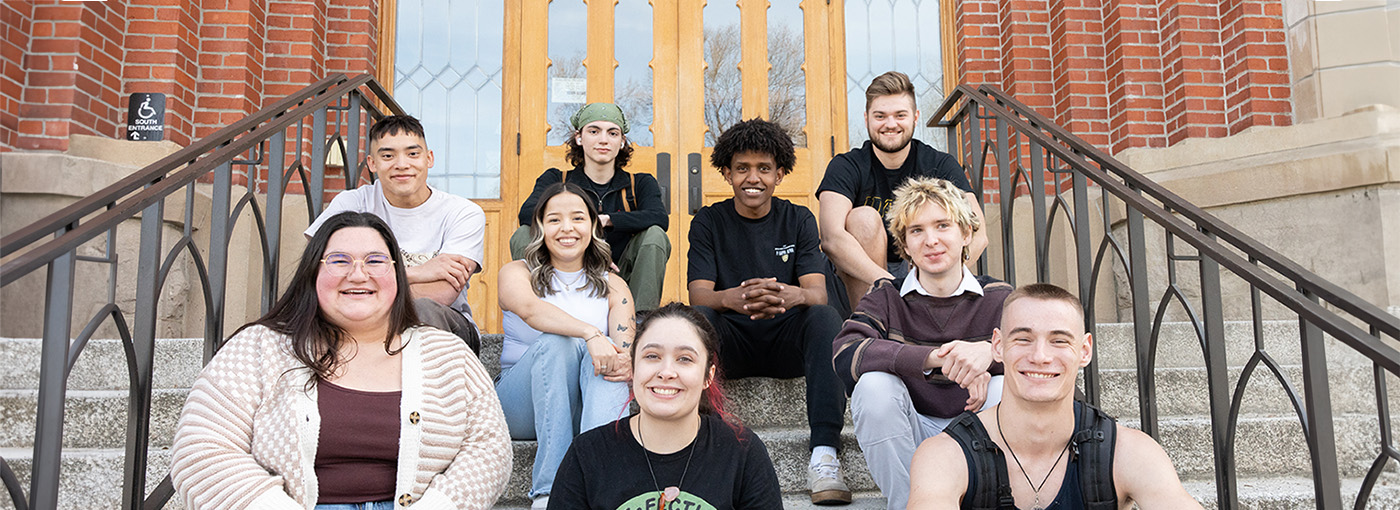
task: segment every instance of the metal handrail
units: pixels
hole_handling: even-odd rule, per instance
[[[1047,281],[1049,233],[1060,210],[1073,233],[1078,286],[1086,305],[1086,328],[1094,330],[1095,285],[1107,253],[1127,276],[1127,292],[1131,294],[1141,428],[1150,434],[1158,434],[1155,370],[1157,340],[1168,304],[1180,303],[1197,335],[1205,362],[1219,508],[1239,508],[1234,446],[1243,392],[1261,362],[1289,395],[1305,435],[1318,508],[1342,508],[1337,441],[1327,373],[1324,333],[1369,359],[1374,369],[1380,430],[1379,451],[1355,501],[1355,508],[1363,508],[1387,460],[1400,461],[1400,453],[1391,440],[1385,373],[1400,374],[1400,354],[1392,342],[1400,336],[1400,319],[1311,272],[1133,170],[992,86],[955,88],[927,125],[947,129],[950,153],[960,153],[974,183],[995,174],[1000,193],[1003,276],[1014,285],[1017,274],[1012,218],[1019,184],[1028,186],[1033,218],[1037,280]],[[1220,275],[1222,267],[1250,285],[1255,350],[1237,384],[1229,384],[1225,350],[1223,298]],[[1283,375],[1263,342],[1260,293],[1266,294],[1298,316],[1304,381],[1302,397]],[[1164,229],[1167,281],[1153,313],[1145,219]],[[1199,298],[1192,303],[1178,280],[1178,266],[1193,264],[1200,278]],[[1097,363],[1086,368],[1086,396],[1097,403],[1100,392]],[[1090,213],[1089,182],[1100,194],[1101,224],[1096,224]],[[1045,191],[1045,175],[1070,177],[1068,192],[1056,181],[1054,193]],[[1115,221],[1107,214],[1113,201],[1123,204],[1124,217]],[[1176,251],[1176,240],[1183,241],[1197,252],[1186,256]],[[1093,226],[1103,227],[1102,240],[1095,246],[1089,233]]]
[[[103,322],[112,321],[121,339],[131,384],[128,393],[123,509],[159,508],[174,494],[168,477],[149,494],[145,492],[159,295],[167,275],[181,255],[195,270],[204,302],[206,361],[222,341],[230,239],[242,212],[251,211],[260,238],[263,310],[270,306],[277,290],[282,209],[287,186],[293,177],[299,177],[307,195],[307,213],[313,218],[322,208],[327,144],[343,140],[345,186],[354,188],[365,169],[360,162],[368,147],[364,134],[375,119],[405,112],[368,73],[352,78],[337,73],[319,81],[1,239],[0,287],[10,284],[41,267],[48,266],[34,451],[28,499],[6,460],[0,457],[0,478],[16,508],[52,508],[57,507],[63,432],[63,417],[68,371]],[[108,264],[107,302],[93,317],[84,319],[82,332],[71,338],[75,288],[74,267],[77,262]],[[134,311],[117,304],[118,256],[115,241],[119,223],[139,217],[141,221]],[[165,203],[183,191],[185,202],[181,236],[170,249],[162,245]],[[208,226],[208,246],[198,246],[194,236],[195,185],[210,186]],[[261,195],[251,171],[242,197],[233,197],[233,166],[267,171],[266,193]],[[78,256],[78,246],[107,235],[106,257]],[[288,142],[293,142],[295,154],[288,158]]]

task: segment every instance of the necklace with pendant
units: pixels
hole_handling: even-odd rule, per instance
[[[1000,404],[996,408],[997,425],[999,434],[1005,445],[1007,450],[1011,455],[1025,478],[1028,484],[1034,490],[1034,503],[1033,510],[1045,510],[1045,507],[1041,504],[1040,491],[1044,486],[1073,441],[1073,433],[1060,453],[1042,481],[1038,486],[1034,484],[1017,457],[1005,437],[1000,416]]]
[[[675,501],[680,495],[680,486],[688,473],[688,469],[692,459],[696,445],[692,444],[690,453],[687,457],[687,461],[681,477],[676,485],[669,486],[662,490],[659,485],[650,460],[650,452],[646,448],[643,434],[641,430],[642,417],[639,415],[637,419],[637,433],[643,452],[654,486],[658,493],[658,503],[657,510],[665,510],[669,502]]]
[[[561,275],[562,273],[558,270],[554,270],[554,276],[559,282],[565,291],[577,290],[578,285],[586,276],[586,270],[578,272],[580,273],[574,277],[572,281],[566,281]]]

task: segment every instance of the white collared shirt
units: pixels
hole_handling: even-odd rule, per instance
[[[973,274],[966,266],[962,266],[962,278],[960,284],[951,295],[946,297],[957,296],[966,292],[970,292],[980,295],[985,295],[984,290]],[[912,292],[916,291],[921,294],[932,297],[939,297],[932,294],[926,290],[918,280],[918,272],[917,268],[913,268],[906,277],[902,285],[900,292],[900,296],[905,296]]]

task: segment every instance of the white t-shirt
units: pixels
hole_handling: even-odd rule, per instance
[[[605,297],[593,297],[587,287],[580,289],[584,282],[584,270],[573,272],[564,272],[555,270],[551,282],[551,293],[540,299],[556,306],[573,317],[596,327],[605,334],[609,331],[608,324],[609,300]],[[530,326],[516,314],[510,311],[503,311],[503,326],[504,340],[500,364],[503,371],[513,366],[530,346],[543,334]]]
[[[304,233],[312,237],[326,219],[338,213],[348,211],[373,213],[387,223],[399,244],[406,265],[410,267],[422,264],[439,254],[447,253],[464,256],[482,266],[484,250],[485,216],[482,208],[468,199],[429,187],[431,194],[427,201],[414,208],[400,208],[390,205],[382,192],[380,182],[339,193]],[[473,320],[467,301],[467,285],[450,307],[460,312],[469,320]]]

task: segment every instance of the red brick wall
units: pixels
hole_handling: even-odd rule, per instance
[[[0,149],[66,150],[71,133],[124,138],[127,96],[136,92],[157,92],[167,94],[166,139],[182,144],[207,135],[331,73],[359,74],[376,69],[378,0],[168,0],[65,2],[42,0],[38,2],[0,1]]]
[[[70,133],[112,137],[118,136],[121,81],[120,68],[124,60],[123,35],[126,29],[126,2],[119,0],[105,2],[33,3],[29,48],[23,59],[25,82],[19,113],[19,130],[15,148],[65,150]]]
[[[19,124],[24,82],[24,54],[28,47],[32,26],[33,4],[26,2],[0,2],[0,150],[13,150],[18,140]]]
[[[1292,122],[1287,52],[1280,0],[960,0],[954,9],[960,82],[969,85],[993,84],[1080,137],[1112,153],[1134,147],[1165,147],[1193,137],[1224,137],[1251,127],[1287,125]],[[987,180],[988,200],[997,200],[994,180]]]

